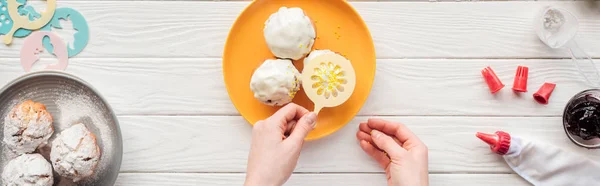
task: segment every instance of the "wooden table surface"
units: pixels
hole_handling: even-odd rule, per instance
[[[502,130],[555,144],[565,149],[600,161],[600,152],[576,147],[566,138],[562,126],[562,111],[567,101],[578,92],[589,88],[564,50],[551,50],[538,40],[532,26],[533,18],[544,6],[553,5],[567,9],[580,19],[579,42],[592,57],[600,57],[600,2],[580,1],[508,1],[498,2],[362,1],[352,3],[366,22],[373,36],[377,53],[377,73],[370,97],[356,118],[339,131],[323,139],[306,143],[294,174],[286,185],[336,186],[365,185],[386,185],[385,176],[375,162],[362,152],[355,138],[358,123],[374,117],[406,123],[430,148],[430,185],[529,185],[515,174],[473,134],[478,131],[491,132]],[[117,185],[242,185],[244,178],[252,128],[239,114],[230,101],[223,82],[221,67],[221,57],[227,34],[236,17],[249,3],[245,1],[200,1],[58,0],[58,7],[73,7],[86,17],[91,29],[91,42],[81,54],[71,59],[67,71],[89,82],[106,98],[118,115],[124,139],[124,157]],[[16,39],[12,46],[0,49],[0,86],[25,73],[17,59],[24,39]],[[519,96],[510,90],[517,65],[530,66],[529,92]],[[479,72],[490,64],[507,86],[496,95],[491,95]],[[536,104],[531,95],[546,81],[558,83],[549,105]],[[40,63],[57,61],[46,54]]]

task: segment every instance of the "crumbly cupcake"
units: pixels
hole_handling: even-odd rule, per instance
[[[298,60],[305,56],[310,52],[314,43],[316,36],[315,29],[309,17],[305,15],[303,10],[299,8],[293,8],[281,7],[278,12],[271,15],[265,23],[264,32],[264,36],[267,44],[272,53],[279,58]]]
[[[254,97],[263,103],[272,106],[282,106],[291,102],[300,88],[301,84],[301,76],[298,70],[294,66],[290,60],[284,59],[278,59],[274,60],[266,60],[254,73],[251,79],[250,87],[254,95]]]
[[[326,50],[315,50],[311,52],[310,53],[304,60],[305,61],[303,61],[305,65],[310,61],[315,58],[321,55],[328,54],[336,54],[330,50],[324,49]]]
[[[92,175],[99,161],[101,154],[99,146],[97,145],[96,136],[88,130],[84,124],[76,124],[61,132],[52,143],[52,147],[50,155],[50,158],[55,171],[62,176],[71,179],[75,182],[77,182]]]
[[[52,168],[50,164],[44,157],[39,154],[24,154],[12,160],[4,167],[2,175],[2,185],[11,186],[23,186],[27,185],[32,186],[53,186],[53,173]]]
[[[53,124],[53,118],[49,112],[47,112],[45,105],[28,100],[13,108],[9,114],[4,118],[4,138],[3,140],[8,148],[18,154],[30,153],[34,151],[39,147],[47,144],[48,140],[54,132]]]

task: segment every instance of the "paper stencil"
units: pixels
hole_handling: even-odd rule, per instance
[[[5,44],[11,44],[13,37],[16,33],[15,32],[21,28],[31,30],[36,30],[42,27],[48,23],[52,18],[54,14],[56,7],[56,0],[47,0],[47,6],[46,10],[38,14],[36,13],[30,13],[26,15],[21,15],[21,13],[25,11],[22,10],[20,13],[18,8],[23,6],[16,0],[6,0],[6,9],[11,19],[12,24],[11,28],[4,36],[3,40]],[[30,21],[30,17],[36,20]],[[39,17],[38,20],[34,18]],[[27,11],[32,9],[26,9]],[[33,16],[30,15],[33,14]]]
[[[34,63],[38,61],[40,58],[39,54],[43,51],[43,47],[42,42],[43,38],[48,37],[55,50],[55,56],[59,59],[57,64],[48,65],[45,69],[56,70],[63,70],[67,68],[68,62],[68,56],[66,46],[60,37],[50,32],[39,31],[33,33],[28,37],[26,38],[20,53],[21,64],[26,72],[30,71]]]
[[[350,61],[340,55],[333,53],[317,56],[306,64],[302,73],[302,85],[305,92],[308,97],[315,104],[314,112],[319,113],[322,108],[339,106],[349,99],[353,92],[356,85],[356,77],[355,72]]]
[[[7,0],[0,0],[0,35],[5,35],[11,30],[13,23],[11,18],[8,12],[7,4]],[[34,10],[32,6],[28,6],[24,5],[26,2],[26,0],[18,0],[16,1],[20,4],[24,6],[18,6],[18,11],[20,15],[27,15],[30,21],[32,21],[39,18],[41,15]],[[15,32],[14,37],[24,37],[29,35],[32,31],[30,30],[23,29],[19,29]]]
[[[76,55],[80,53],[84,49],[87,44],[89,40],[89,28],[87,23],[85,19],[82,14],[73,9],[69,8],[57,8],[54,16],[50,22],[40,30],[47,31],[51,31],[55,29],[64,29],[60,24],[60,20],[71,21],[74,30],[77,32],[73,34],[74,39],[73,43],[67,43],[68,56],[71,57]],[[44,38],[43,42],[44,46],[48,52],[53,53],[53,49],[49,38]]]

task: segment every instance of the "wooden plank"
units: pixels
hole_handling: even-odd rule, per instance
[[[533,30],[532,21],[536,13],[547,5],[555,5],[572,11],[581,21],[579,38],[583,46],[593,57],[600,57],[600,51],[592,50],[600,47],[600,33],[596,32],[600,21],[600,12],[596,11],[596,2],[579,1],[575,2],[511,2],[474,2],[454,3],[408,2],[353,2],[352,4],[362,16],[370,29],[375,42],[378,58],[545,58],[570,57],[563,51],[554,51],[549,49],[539,41]],[[248,2],[164,1],[65,1],[60,1],[59,7],[71,7],[81,12],[86,17],[91,29],[91,42],[78,58],[104,57],[159,57],[163,58],[186,57],[220,57],[230,28],[239,13],[247,6]],[[11,47],[1,47],[0,58],[18,57],[23,40],[18,38]]]
[[[70,61],[68,72],[78,76],[92,84],[108,101],[118,114],[235,114],[235,109],[229,100],[223,82],[223,78],[221,74],[220,60],[216,59],[85,59],[77,58]],[[4,85],[13,79],[24,73],[17,59],[7,59],[0,62],[0,85]],[[45,62],[52,61],[52,59],[44,58]],[[211,107],[200,107],[205,103]]]
[[[218,186],[243,185],[246,174],[217,174],[211,173],[207,174],[201,173],[121,173],[117,180],[116,186],[135,185],[153,186],[166,185],[195,186]],[[387,184],[385,175],[381,174],[293,174],[284,186],[304,186],[308,185],[315,186],[353,186],[378,185],[382,186]],[[429,179],[432,186],[453,186],[457,185],[466,186],[476,186],[480,185],[499,186],[512,185],[510,186],[525,185],[531,185],[517,175],[511,174],[432,174]]]
[[[121,171],[132,172],[245,172],[251,137],[251,126],[246,123],[244,119],[237,116],[124,116],[119,118],[124,140],[124,157]],[[532,139],[547,142],[595,160],[600,160],[600,151],[592,151],[577,147],[568,140],[562,128],[561,118],[555,117],[381,117],[391,121],[403,122],[421,138],[429,147],[430,173],[512,173],[500,156],[492,153],[487,145],[475,137],[476,132],[493,132],[497,130],[504,130],[516,136],[528,136]],[[304,147],[295,172],[382,172],[381,168],[359,147],[355,134],[359,123],[368,119],[367,117],[357,117],[341,130],[323,139],[307,142]]]
[[[438,59],[380,59],[378,63],[377,73],[370,97],[359,114],[366,115],[456,115],[517,116],[561,116],[564,106],[569,99],[578,92],[589,88],[570,60],[496,60],[458,59],[454,60]],[[145,58],[135,59],[86,59],[74,58],[67,70],[89,82],[103,94],[119,115],[239,115],[229,99],[223,81],[220,59],[189,59],[185,58],[167,59],[149,59]],[[510,90],[517,65],[525,65],[530,67],[529,92],[522,94],[515,94]],[[0,86],[23,74],[18,59],[0,59]],[[491,95],[479,71],[490,64],[506,85],[504,89],[495,95]],[[533,100],[532,95],[546,81],[558,83],[549,105],[540,105]],[[43,58],[48,63],[48,58]]]
[[[470,2],[475,1],[479,2],[479,0],[348,0],[346,1],[355,2]],[[137,1],[197,1],[216,2],[248,2],[253,0],[134,0]],[[131,0],[61,0],[64,1],[102,1],[106,2],[113,1],[133,1]],[[531,0],[509,0],[512,1],[533,1]],[[566,0],[552,0],[555,1],[568,1]],[[568,0],[571,1],[583,1],[581,0]],[[491,0],[482,0],[485,1],[493,1]]]

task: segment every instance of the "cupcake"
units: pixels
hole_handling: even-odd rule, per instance
[[[71,179],[75,182],[77,182],[92,175],[99,161],[101,153],[98,144],[97,146],[96,136],[88,130],[84,124],[76,124],[61,132],[52,143],[50,158],[55,171],[62,176]]]
[[[263,103],[272,106],[282,106],[288,103],[290,103],[300,88],[301,82],[301,76],[298,70],[294,66],[290,60],[284,59],[277,59],[275,60],[266,60],[254,73],[251,78],[250,87],[254,95],[254,97]]]
[[[316,35],[314,27],[309,17],[305,15],[303,10],[299,8],[293,8],[281,7],[278,12],[271,15],[265,23],[264,32],[264,37],[269,48],[274,55],[279,58],[298,60],[305,56],[310,52],[315,41]]]
[[[39,154],[24,154],[12,160],[4,167],[2,175],[2,185],[13,186],[29,185],[34,186],[53,186],[53,173],[52,168],[50,164],[44,157]]]
[[[336,54],[330,50],[315,50],[311,52],[310,53],[304,60],[304,61],[305,66],[308,62],[317,57],[324,54]]]
[[[3,140],[8,148],[18,154],[30,153],[34,151],[39,147],[47,144],[48,140],[54,132],[53,124],[53,119],[49,112],[46,111],[46,105],[28,100],[13,108],[9,114],[4,118],[4,138]]]

